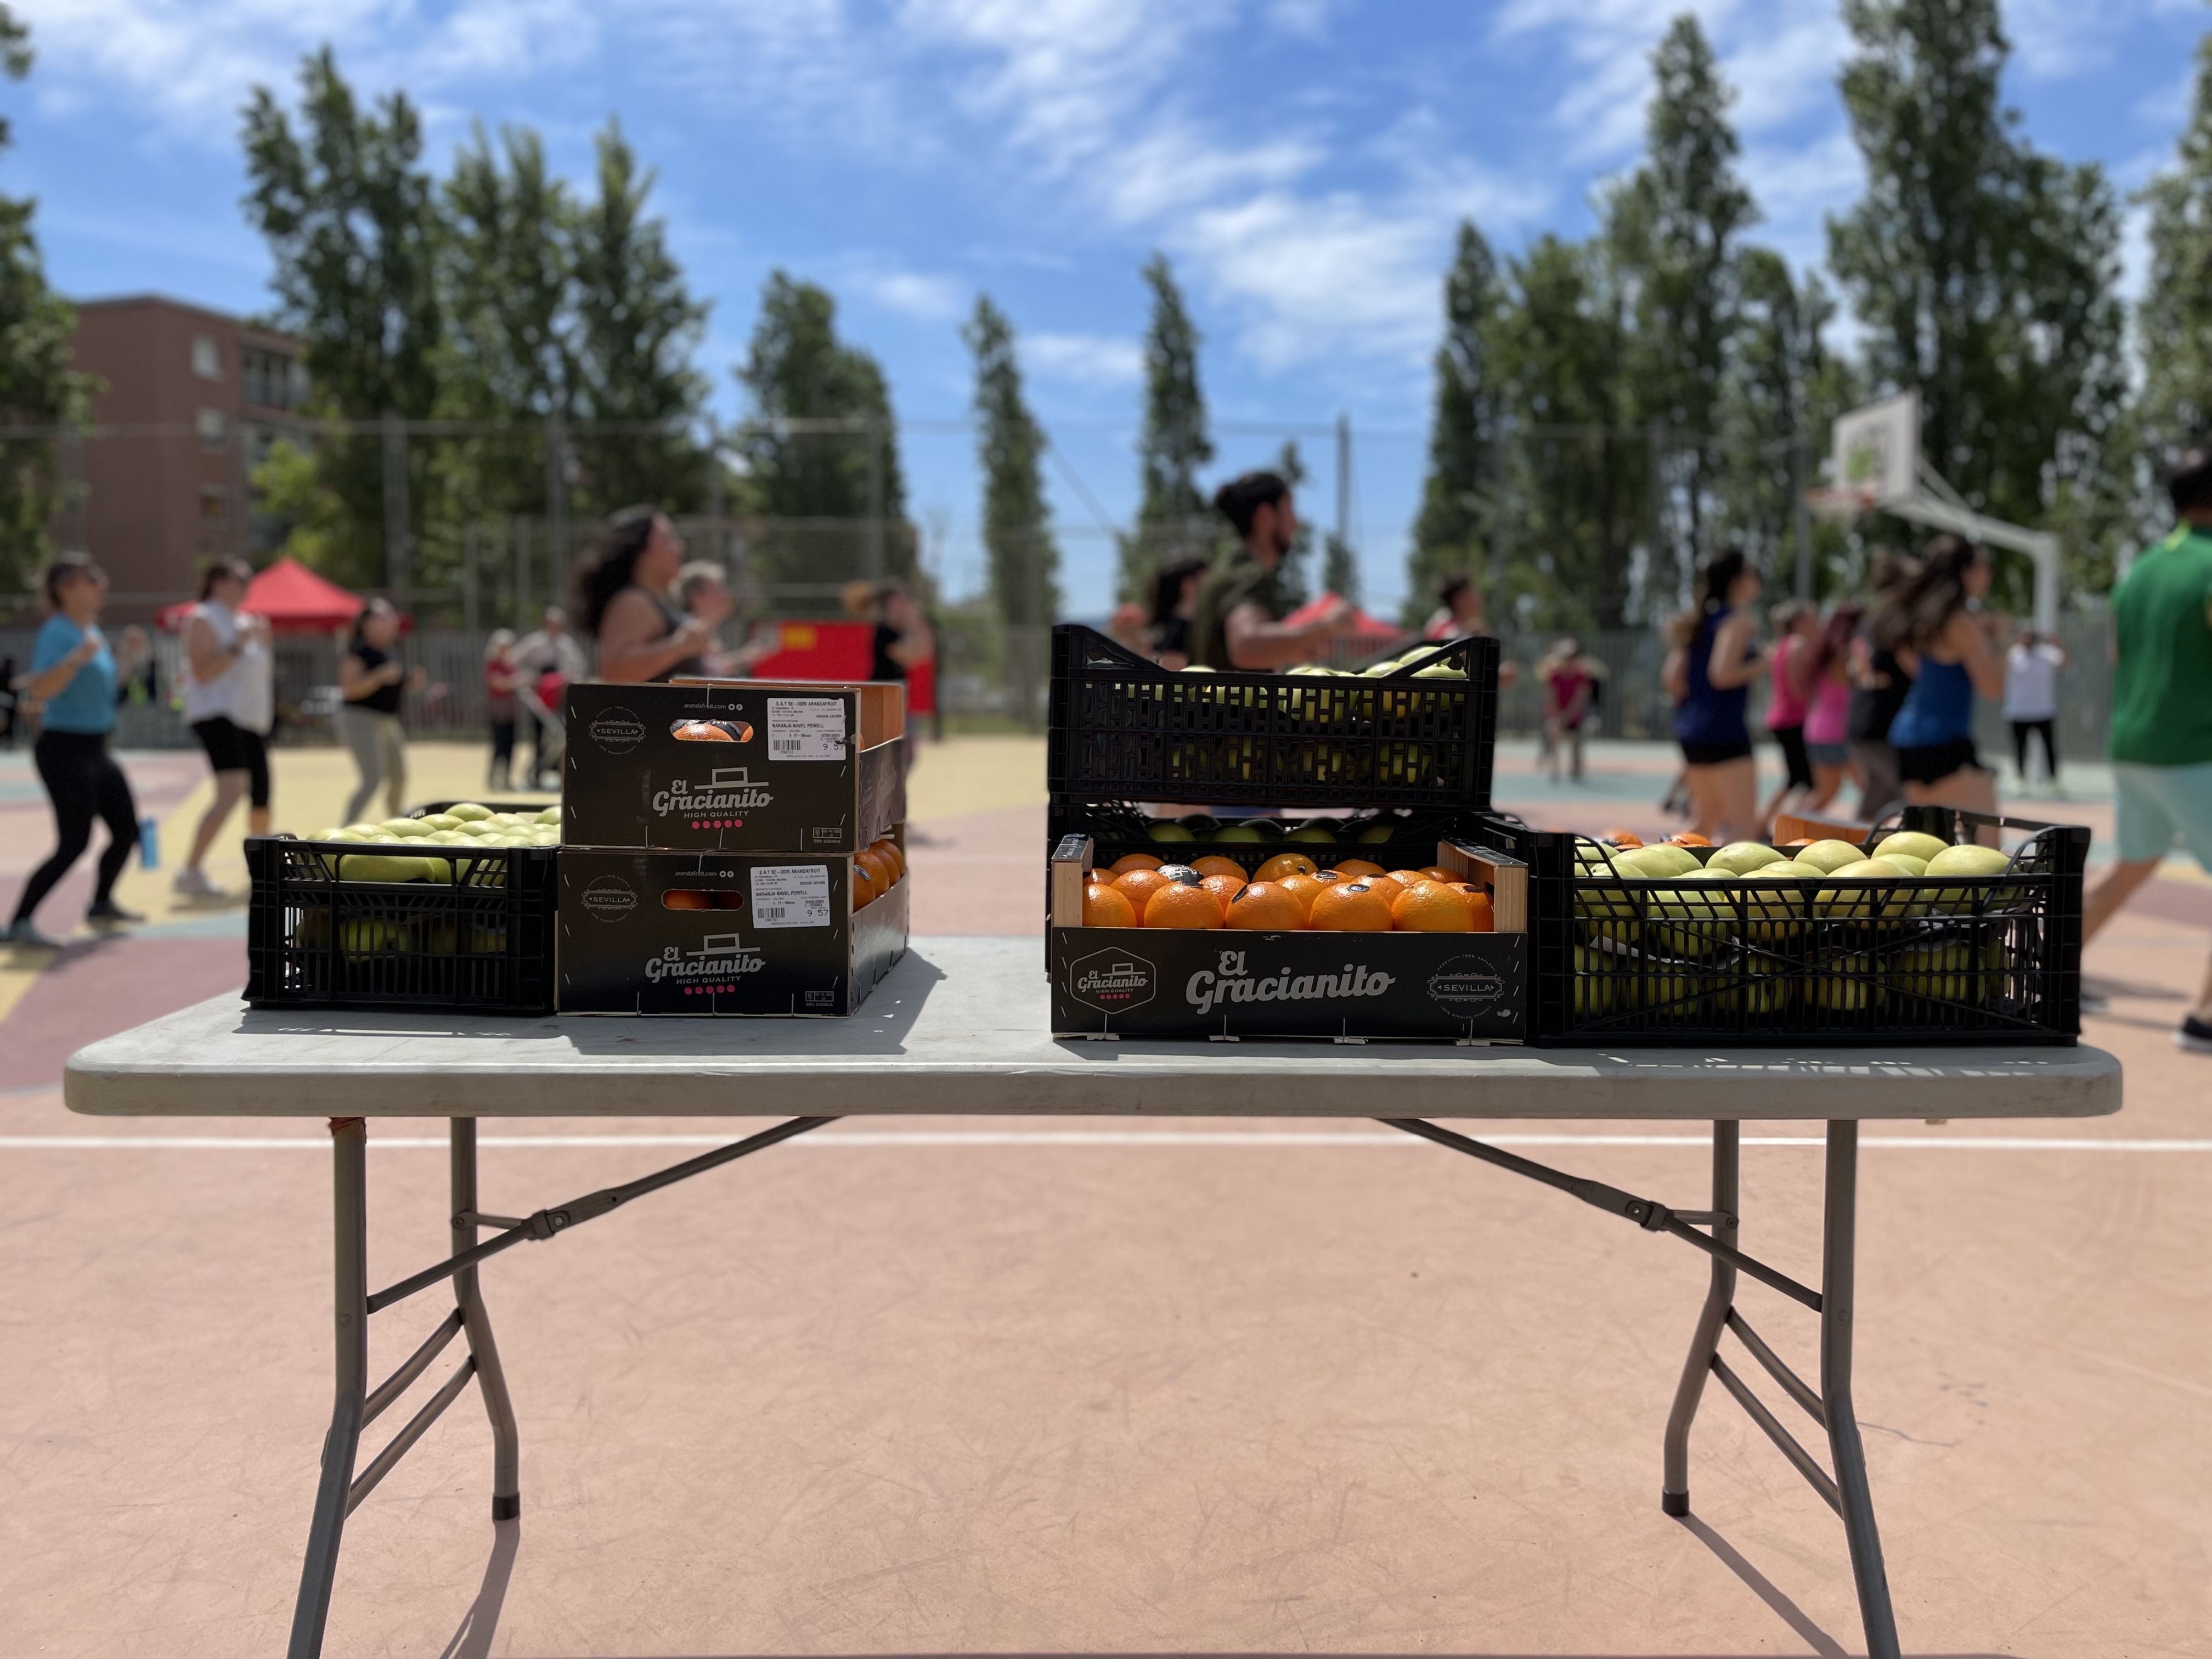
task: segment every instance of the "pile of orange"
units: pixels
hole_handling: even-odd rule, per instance
[[[903,852],[895,839],[888,837],[877,841],[853,856],[853,908],[856,911],[878,898],[906,877],[907,866]]]
[[[1215,855],[1185,865],[1165,865],[1152,854],[1131,854],[1085,878],[1082,925],[1093,927],[1224,928],[1252,931],[1489,932],[1495,927],[1488,891],[1440,867],[1388,872],[1365,860],[1348,860],[1326,871],[1299,853],[1269,858],[1249,877],[1232,860]]]

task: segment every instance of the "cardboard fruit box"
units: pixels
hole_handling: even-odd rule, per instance
[[[1519,1042],[1526,1036],[1527,868],[1510,855],[1452,840],[1437,843],[1436,863],[1492,889],[1496,931],[1486,933],[1282,932],[1086,927],[1081,925],[1083,880],[1096,850],[1091,838],[1071,834],[1055,848],[1051,862],[1048,952],[1054,1033],[1069,1036],[1238,1039],[1315,1038],[1348,1042],[1388,1039],[1465,1043]]]
[[[848,685],[695,680],[641,686],[578,683],[567,689],[567,744],[561,836],[565,846],[848,854],[885,836],[905,817],[904,689],[889,683]]]
[[[908,883],[904,878],[854,913],[851,857],[562,848],[557,905],[557,1006],[562,1013],[745,1017],[844,1016],[855,1012],[907,950]]]

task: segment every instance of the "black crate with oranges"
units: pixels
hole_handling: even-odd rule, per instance
[[[1497,667],[1496,642],[1466,639],[1414,648],[1355,672],[1219,673],[1166,671],[1083,628],[1056,629],[1048,771],[1048,957],[1054,1031],[1088,1037],[1518,1042],[1526,1033],[1528,872],[1517,856],[1472,834],[1486,823]]]

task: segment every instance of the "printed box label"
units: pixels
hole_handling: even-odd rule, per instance
[[[841,700],[772,697],[768,700],[769,754],[772,761],[842,761],[846,759],[846,706]]]
[[[764,866],[754,868],[750,876],[752,920],[757,930],[829,927],[832,921],[828,868],[819,864],[797,866]]]

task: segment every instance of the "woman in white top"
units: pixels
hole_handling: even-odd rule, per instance
[[[2055,720],[2057,710],[2057,675],[2070,661],[2065,651],[2051,638],[2025,629],[2008,653],[2004,714],[2010,724],[2016,767],[2024,786],[2028,781],[2027,760],[2030,734],[2040,736],[2048,776],[2055,787],[2059,775],[2055,744]]]
[[[207,752],[214,775],[215,794],[196,830],[190,854],[173,884],[179,894],[220,898],[223,891],[204,874],[203,861],[242,796],[247,798],[249,834],[265,835],[270,829],[270,775],[264,739],[273,723],[273,660],[267,619],[238,613],[253,572],[243,560],[223,558],[210,567],[204,579],[201,600],[189,615],[185,629],[184,718]]]

